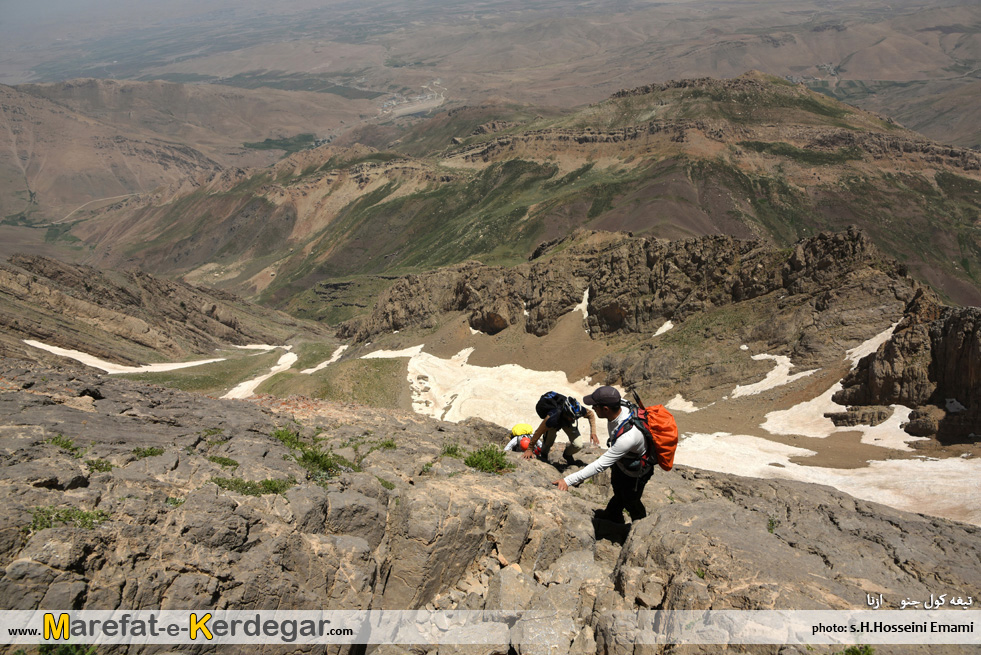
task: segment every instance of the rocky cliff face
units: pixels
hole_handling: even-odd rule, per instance
[[[527,310],[526,331],[536,335],[546,335],[560,316],[569,312],[589,293],[586,308],[590,332],[601,334],[653,332],[664,320],[682,320],[699,312],[752,299],[777,291],[792,295],[826,293],[836,281],[857,273],[866,278],[874,278],[879,291],[887,289],[900,298],[910,292],[900,289],[909,285],[900,266],[881,257],[863,233],[854,229],[842,234],[825,234],[799,242],[789,253],[778,251],[759,241],[738,240],[724,235],[670,242],[629,236],[578,233],[568,240],[569,249],[514,268],[489,267],[472,263],[399,279],[378,301],[371,316],[341,325],[340,335],[362,341],[383,332],[430,324],[443,311],[468,311],[471,328],[493,334],[517,323],[519,317]]]
[[[899,404],[915,409],[905,431],[918,436],[936,436],[942,441],[973,441],[981,432],[981,308],[956,308],[942,305],[933,294],[921,291],[910,303],[890,340],[860,362],[858,366],[843,382],[843,389],[834,396],[835,402],[848,405],[882,405]]]
[[[107,360],[129,364],[165,359],[176,360],[192,354],[210,353],[219,345],[261,343],[281,344],[298,333],[325,334],[324,330],[315,324],[300,322],[284,314],[258,307],[226,293],[161,279],[139,271],[121,272],[101,272],[89,267],[71,265],[41,257],[16,256],[0,266],[0,355],[30,353],[31,357],[44,357],[35,349],[27,350],[21,340],[31,339],[55,346],[82,351]]]
[[[554,641],[556,653],[633,653],[609,612],[628,609],[862,609],[871,591],[892,602],[937,593],[967,593],[980,585],[978,528],[889,509],[818,486],[772,480],[754,480],[684,468],[656,475],[644,493],[650,516],[625,530],[592,519],[611,493],[606,475],[567,494],[553,489],[554,467],[512,458],[516,468],[501,475],[478,472],[453,456],[505,438],[485,423],[448,424],[399,413],[308,401],[253,403],[217,400],[8,359],[0,361],[0,517],[0,595],[6,608],[345,609],[550,609],[564,619]],[[746,653],[797,653],[776,647],[747,646]],[[928,652],[925,647],[904,647],[903,653]]]

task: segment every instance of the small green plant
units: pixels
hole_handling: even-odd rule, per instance
[[[706,572],[704,569],[698,568],[700,569],[696,569],[695,573],[699,578],[704,579]]]
[[[457,443],[443,445],[441,455],[444,456],[462,459],[466,458],[466,454]]]
[[[387,438],[379,443],[378,447],[384,450],[389,450],[396,449],[397,445],[395,441],[391,438]]]
[[[395,484],[379,476],[376,476],[380,484],[387,490],[392,490],[395,488]]]
[[[775,529],[780,525],[780,521],[772,517],[768,519],[767,529],[770,534],[774,533]]]
[[[835,652],[833,655],[874,655],[874,649],[868,645],[855,645],[848,647],[842,651]]]
[[[90,472],[108,472],[113,469],[113,465],[105,459],[96,459],[94,460],[86,460],[85,463],[89,468]]]
[[[471,454],[464,459],[464,463],[471,468],[490,473],[499,474],[514,468],[514,465],[507,460],[502,450],[495,445],[490,444]]]
[[[237,478],[229,478],[213,477],[209,480],[221,488],[250,496],[257,496],[269,494],[281,494],[297,484],[295,477],[291,476],[285,479],[267,479],[259,481],[248,481]]]
[[[425,474],[430,472],[433,466],[433,462],[429,462],[425,464],[421,470],[421,474]]]
[[[275,429],[271,434],[272,437],[278,440],[291,449],[301,449],[303,445],[298,432],[285,427]]]
[[[185,498],[175,497],[170,496],[166,498],[165,503],[167,506],[175,508],[180,506],[185,503]]]
[[[109,514],[103,510],[84,510],[72,507],[64,508],[57,508],[53,506],[45,506],[32,509],[32,523],[27,527],[27,532],[36,532],[53,527],[57,524],[68,525],[85,529],[91,529],[109,519]]]
[[[81,447],[75,445],[72,440],[60,433],[46,441],[58,447],[62,450],[66,452],[76,459],[81,458],[83,450]]]
[[[137,459],[141,459],[149,457],[158,456],[164,454],[164,449],[159,447],[146,447],[144,448],[137,448],[133,450],[133,453]]]
[[[316,448],[305,448],[296,461],[313,473],[325,473],[333,475],[339,472],[339,465],[333,453],[329,451],[326,452]]]
[[[239,463],[235,460],[227,457],[221,456],[209,456],[208,460],[223,467],[227,467],[231,468],[238,467]]]
[[[222,443],[226,442],[230,437],[224,434],[224,428],[210,428],[200,432],[200,435],[206,439],[209,444]]]

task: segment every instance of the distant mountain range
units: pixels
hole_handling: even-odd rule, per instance
[[[67,245],[81,246],[86,260],[99,266],[133,266],[226,288],[302,313],[316,283],[355,276],[395,275],[475,259],[497,265],[525,260],[541,244],[580,228],[620,230],[666,239],[717,234],[759,238],[781,247],[822,230],[860,226],[882,251],[907,265],[912,273],[955,303],[981,305],[981,235],[976,231],[981,201],[981,152],[934,143],[884,117],[859,110],[784,80],[753,72],[732,80],[682,80],[620,91],[606,101],[574,111],[545,111],[513,106],[479,106],[446,111],[375,144],[382,147],[326,145],[300,151],[267,168],[201,170],[153,193],[126,198],[103,210],[77,213],[48,232]],[[321,308],[308,315],[324,317]]]

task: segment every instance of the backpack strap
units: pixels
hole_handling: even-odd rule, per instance
[[[653,437],[646,423],[644,416],[645,411],[643,407],[631,407],[628,402],[627,406],[631,408],[631,413],[628,419],[622,422],[611,436],[607,446],[611,448],[615,441],[632,427],[636,427],[641,433],[644,439],[645,453],[641,455],[627,454],[623,456],[633,460],[640,460],[644,469],[652,469],[656,459],[656,452]]]

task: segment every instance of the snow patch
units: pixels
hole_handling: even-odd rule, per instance
[[[67,357],[104,371],[109,374],[157,372],[163,372],[193,367],[225,360],[223,358],[218,358],[188,362],[151,364],[139,366],[127,366],[105,361],[83,352],[52,346],[33,340],[24,340],[25,343],[33,347],[47,351],[60,356]]]
[[[447,360],[422,351],[424,345],[397,351],[377,351],[367,354],[363,358],[409,357],[407,378],[411,388],[413,410],[420,414],[451,422],[457,422],[476,416],[505,427],[520,423],[539,423],[534,411],[535,403],[544,391],[550,390],[580,398],[592,392],[595,387],[586,380],[572,382],[562,371],[535,371],[512,364],[493,367],[474,366],[467,362],[474,348],[464,349]],[[581,430],[588,433],[588,427],[580,426]]]
[[[659,336],[665,333],[673,328],[674,324],[669,320],[663,323],[654,334],[655,337]]]
[[[312,374],[337,361],[345,350],[349,349],[349,345],[341,345],[333,352],[331,358],[319,364],[315,367],[302,370],[301,374]]]
[[[853,368],[864,357],[877,351],[880,346],[891,338],[899,322],[893,324],[890,328],[866,341],[854,348],[846,351],[846,358],[852,362]]]
[[[671,411],[678,411],[686,413],[691,413],[699,410],[692,402],[685,400],[680,393],[663,405]]]
[[[572,311],[581,311],[584,320],[588,320],[588,310],[589,288],[587,287],[584,292],[582,300],[579,304],[574,307]]]
[[[776,478],[828,485],[859,498],[888,505],[902,510],[930,514],[981,525],[981,509],[975,501],[981,491],[981,459],[965,459],[957,458],[871,461],[867,467],[854,469],[835,469],[800,465],[789,461],[793,457],[808,457],[813,451],[776,443],[756,437],[719,432],[712,434],[691,434],[684,438],[676,453],[675,463],[738,475],[760,478]]]
[[[288,351],[281,356],[276,365],[272,367],[268,373],[250,380],[241,383],[221,397],[225,399],[242,399],[250,397],[261,383],[278,373],[288,370],[298,359],[298,355],[289,351],[289,348],[285,347]]]
[[[760,354],[750,357],[754,360],[758,361],[766,359],[774,360],[776,364],[763,380],[750,385],[738,385],[733,391],[730,397],[735,398],[750,395],[754,395],[770,389],[784,385],[815,373],[817,369],[798,373],[791,375],[789,370],[794,367],[789,357],[764,354]]]

